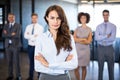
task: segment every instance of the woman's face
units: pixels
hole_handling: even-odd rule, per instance
[[[46,18],[48,22],[50,28],[56,30],[60,27],[61,23],[61,19],[59,18],[58,13],[54,10],[52,11],[50,11],[48,15],[47,17],[46,15]]]
[[[82,24],[85,24],[87,20],[86,16],[81,16],[80,20]]]

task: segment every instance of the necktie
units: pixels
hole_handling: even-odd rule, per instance
[[[34,33],[34,26],[33,24],[32,33],[33,35]]]
[[[105,23],[104,26],[104,33],[106,36],[107,24],[108,23]]]
[[[106,35],[107,25],[107,23],[105,23],[104,26],[104,30],[103,34]],[[106,45],[106,41],[103,41],[103,45]]]
[[[9,27],[10,32],[11,32],[12,26],[12,24],[10,24]],[[9,44],[12,44],[12,40],[10,38],[9,40]]]
[[[12,28],[12,24],[10,24],[9,26],[10,32]]]

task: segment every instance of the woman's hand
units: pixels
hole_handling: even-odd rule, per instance
[[[71,54],[67,56],[66,61],[70,61],[73,57],[73,55]]]
[[[41,64],[45,66],[46,67],[50,66],[49,65],[49,64],[45,58],[44,58],[42,54],[39,53],[36,57],[35,55],[35,59],[41,62]]]

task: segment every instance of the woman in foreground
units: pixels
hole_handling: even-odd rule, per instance
[[[36,71],[41,73],[39,79],[40,80],[70,80],[69,76],[68,75],[68,70],[72,70],[76,68],[78,65],[77,55],[74,41],[73,37],[70,34],[69,28],[65,14],[63,10],[60,6],[56,5],[52,5],[54,6],[50,6],[47,10],[44,17],[46,22],[47,22],[49,28],[48,31],[43,34],[37,39],[35,49],[35,69]]]

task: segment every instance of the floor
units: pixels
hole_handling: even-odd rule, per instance
[[[26,52],[21,52],[20,55],[20,62],[21,68],[22,80],[26,80],[26,79],[28,76],[29,63],[28,56]],[[98,75],[98,65],[97,61],[91,61],[88,67],[87,68],[87,73],[86,80],[97,80],[98,78],[97,79]],[[7,76],[8,76],[7,73],[7,67],[6,58],[6,54],[2,51],[0,51],[0,80],[6,80]],[[120,80],[120,67],[119,63],[115,63],[114,74],[115,72],[115,80]],[[105,78],[102,80],[109,80],[108,77],[108,73],[107,66],[106,62],[105,62],[103,78]],[[74,72],[72,71],[70,71],[71,80],[76,80],[75,77]],[[37,74],[35,71],[34,80],[39,80],[37,78]]]

